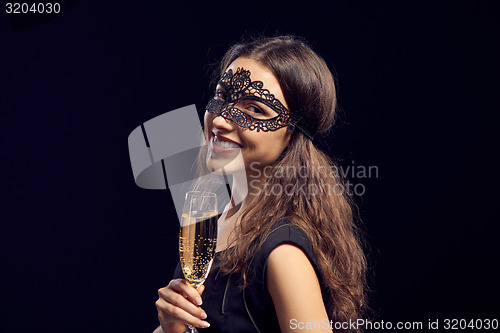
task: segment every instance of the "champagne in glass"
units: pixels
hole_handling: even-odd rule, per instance
[[[212,264],[215,253],[217,232],[217,199],[215,193],[193,191],[187,193],[181,220],[181,228],[179,238],[179,249],[181,266],[185,278],[187,282],[197,289],[206,280]],[[190,332],[198,332],[195,328],[189,325]]]
[[[179,240],[179,248],[181,265],[185,279],[197,289],[205,280],[211,267],[212,262],[215,251],[217,227],[217,212],[206,212],[208,213],[192,214],[191,216],[187,214],[182,214],[182,225]]]

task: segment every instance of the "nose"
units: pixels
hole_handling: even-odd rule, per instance
[[[214,115],[214,117],[212,121],[213,126],[219,130],[227,132],[230,131],[234,130],[234,126],[237,126],[232,121],[228,120],[223,117],[219,115]]]

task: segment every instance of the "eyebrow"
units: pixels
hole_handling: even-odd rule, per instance
[[[268,104],[273,104],[268,100],[260,96],[264,95],[257,91],[265,92],[273,97],[273,100],[276,100],[286,111],[290,112],[283,102],[272,92],[268,89],[264,87],[264,82],[260,80],[252,80],[250,71],[245,69],[239,66],[235,73],[232,69],[230,69],[223,73],[216,86],[216,92],[220,86],[227,94],[232,95],[231,90],[235,90],[233,85],[231,83],[232,79],[236,74],[241,73],[251,82],[245,85],[245,90],[251,86],[256,92],[252,93],[239,90],[237,91],[237,95],[242,95],[239,98],[249,97],[256,102],[258,102],[264,106],[260,107],[269,109],[272,114],[276,113],[278,116],[282,112],[277,111],[274,107]],[[227,82],[223,82],[226,76],[230,76]],[[251,84],[258,83],[257,88]]]

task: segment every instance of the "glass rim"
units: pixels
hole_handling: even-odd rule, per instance
[[[218,196],[216,194],[212,192],[202,191],[188,191],[187,193],[186,191],[186,196],[191,195],[197,194],[200,195],[210,197],[214,197]]]

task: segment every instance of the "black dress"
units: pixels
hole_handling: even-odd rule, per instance
[[[228,332],[235,333],[258,332],[263,333],[270,332],[275,333],[280,331],[279,324],[272,299],[266,287],[265,278],[265,270],[268,257],[272,250],[281,244],[286,243],[294,244],[302,249],[306,254],[315,270],[321,285],[323,300],[330,300],[330,293],[323,283],[324,279],[315,257],[310,243],[304,231],[297,226],[290,223],[288,219],[284,218],[280,220],[251,261],[249,267],[247,278],[247,287],[242,290],[243,279],[241,273],[235,274],[225,274],[219,268],[219,255],[216,254],[212,268],[205,283],[205,290],[202,296],[203,300],[202,307],[208,315],[207,320],[211,325],[208,329],[197,329],[201,332]],[[179,263],[174,274],[174,278],[184,278]],[[331,313],[331,302],[329,301],[325,304],[327,313]]]

